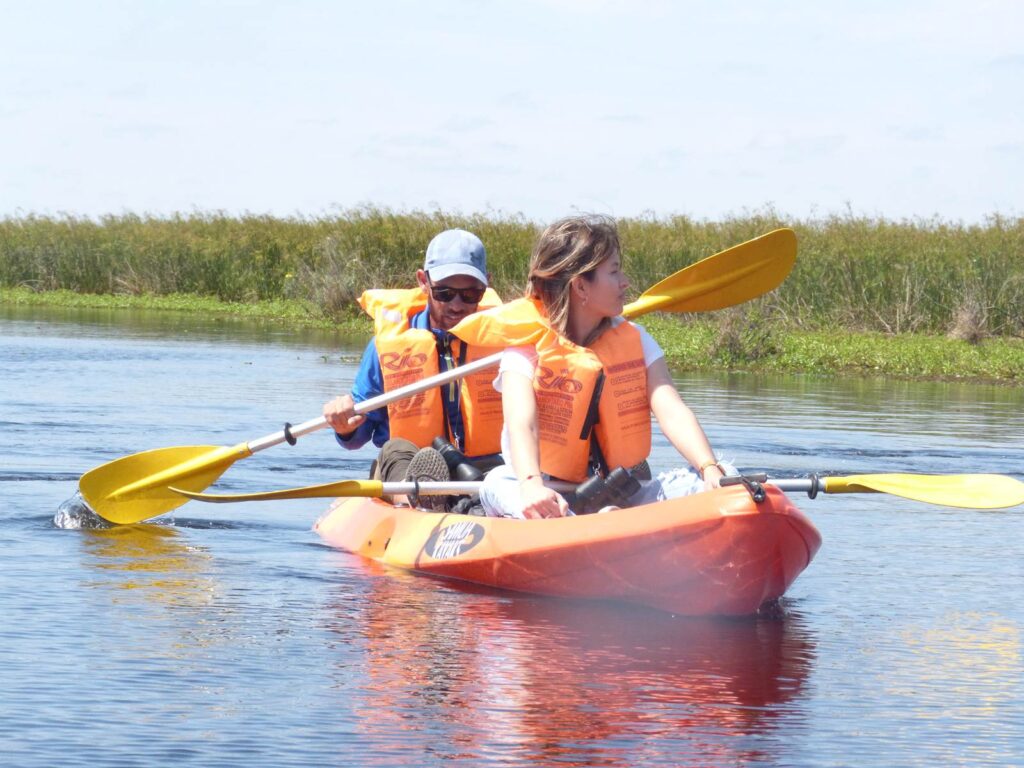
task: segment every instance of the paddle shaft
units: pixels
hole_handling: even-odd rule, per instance
[[[837,494],[842,493],[881,493],[936,505],[972,509],[1000,509],[1024,504],[1024,483],[1006,475],[980,474],[927,475],[901,473],[869,474],[788,479],[773,479],[762,473],[723,478],[722,485],[744,484],[756,500],[763,492],[761,484],[768,483],[784,491],[803,491],[813,498],[819,493]]]
[[[1024,483],[1008,476],[976,474],[949,475],[878,474],[840,477],[770,478],[764,472],[722,478],[722,487],[744,484],[756,503],[765,499],[764,485],[770,485],[784,492],[806,492],[812,499],[819,493],[881,493],[942,506],[979,509],[999,509],[1024,504]],[[417,494],[422,496],[470,494],[479,491],[480,482],[382,482],[378,480],[346,480],[311,486],[241,494],[209,494],[177,488],[170,489],[181,496],[206,502],[222,503],[310,498],[356,497],[374,497]],[[562,492],[576,490],[576,485],[559,481],[549,481],[546,485]]]
[[[501,352],[489,356],[379,395],[356,404],[354,413],[363,414],[384,407],[391,403],[446,384],[477,372],[496,366],[501,362]],[[287,441],[288,442],[326,427],[328,423],[325,417],[321,416],[293,427],[250,441],[247,446],[250,453],[255,453]]]
[[[478,493],[482,485],[482,481],[470,481],[384,482],[377,480],[346,480],[317,485],[261,492],[230,494],[211,494],[170,487],[171,491],[187,498],[210,503],[234,503],[252,501],[274,501],[294,499],[355,497],[376,498],[401,495],[409,496],[470,495]],[[577,484],[564,481],[546,481],[547,486],[564,493],[576,490]]]
[[[482,481],[467,482],[463,481],[451,481],[447,482],[425,482],[421,483],[409,482],[383,482],[381,486],[383,494],[387,496],[415,494],[421,496],[446,495],[471,495],[479,492]],[[544,484],[549,487],[563,493],[574,491],[578,486],[578,484],[565,481],[554,481],[548,480]]]
[[[755,486],[759,484],[769,484],[784,492],[803,492],[813,497],[820,493],[880,493],[884,491],[865,485],[858,485],[847,483],[845,477],[824,477],[814,476],[807,478],[771,478],[765,473],[749,473],[744,475],[723,477],[720,482],[721,486],[742,485],[747,481]]]
[[[440,495],[469,495],[479,492],[482,481],[383,482],[374,480],[348,480],[316,485],[260,492],[224,494],[211,494],[196,492],[188,492],[172,488],[175,492],[192,499],[215,503],[228,503],[309,498],[326,498],[360,496],[375,498],[382,496],[407,495],[431,496]],[[754,483],[769,484],[783,491],[798,492],[827,492],[825,478],[769,479],[764,473],[743,476]],[[548,481],[544,484],[562,493],[576,490],[577,484],[561,481]],[[741,477],[729,477],[722,480],[724,486],[741,484]],[[868,492],[879,492],[872,489],[864,489]]]

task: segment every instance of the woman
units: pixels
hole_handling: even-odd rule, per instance
[[[651,411],[668,439],[699,474],[680,469],[645,483],[627,502],[632,505],[718,487],[723,472],[698,421],[676,392],[661,349],[645,330],[621,317],[629,283],[622,270],[620,243],[614,221],[607,217],[579,216],[556,221],[541,234],[531,257],[527,297],[465,319],[452,332],[469,342],[507,345],[494,386],[502,393],[504,421],[501,450],[506,464],[489,473],[481,491],[481,502],[488,515],[532,518],[564,516],[571,513],[566,498],[543,483],[551,477],[580,483],[596,471],[605,474],[619,467],[631,467],[647,459],[651,446]]]

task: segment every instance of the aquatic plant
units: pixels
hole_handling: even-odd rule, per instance
[[[417,211],[402,213],[380,208],[365,207],[313,217],[230,216],[222,212],[180,214],[164,217],[130,214],[97,218],[30,215],[0,219],[0,286],[99,294],[157,295],[192,294],[242,302],[287,298],[307,301],[326,318],[341,318],[358,312],[351,300],[367,287],[408,285],[431,237],[442,229],[458,226],[475,231],[486,243],[494,287],[507,299],[522,294],[529,251],[541,225],[519,216],[474,214],[466,216]],[[977,306],[985,335],[1024,336],[1024,218],[992,216],[983,223],[969,225],[934,219],[899,222],[840,214],[816,220],[793,220],[769,209],[711,222],[685,216],[643,217],[620,220],[626,267],[636,292],[694,261],[782,225],[796,229],[800,253],[794,272],[773,295],[771,323],[804,330],[839,328],[895,334],[950,332],[966,306]]]

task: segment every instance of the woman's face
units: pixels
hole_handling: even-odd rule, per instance
[[[622,313],[628,288],[630,284],[621,267],[621,257],[617,254],[604,260],[593,272],[593,280],[579,278],[584,297],[583,304],[584,309],[602,317],[614,317]]]

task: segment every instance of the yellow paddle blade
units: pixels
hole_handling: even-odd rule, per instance
[[[1024,483],[1005,475],[985,474],[938,475],[903,474],[874,474],[824,478],[825,493],[879,492],[933,504],[974,509],[993,509],[1011,507],[1024,503]]]
[[[782,228],[745,242],[699,261],[663,280],[650,288],[624,309],[624,316],[631,317],[655,311],[686,312],[710,311],[737,305],[767,293],[780,285],[793,268],[796,259],[797,243],[794,230]]]
[[[229,494],[209,494],[198,492],[175,486],[168,490],[181,495],[181,504],[188,498],[205,502],[220,503],[307,498],[360,497],[380,498],[383,494],[383,482],[379,480],[346,480],[336,482],[297,488],[251,493]]]
[[[202,490],[213,482],[237,460],[251,455],[245,443],[232,447],[206,446],[180,446],[150,450],[124,457],[95,468],[84,474],[79,481],[79,489],[86,502],[98,515],[111,522],[121,524],[135,523],[167,512],[184,504],[187,499],[169,490],[170,485],[193,491]]]

